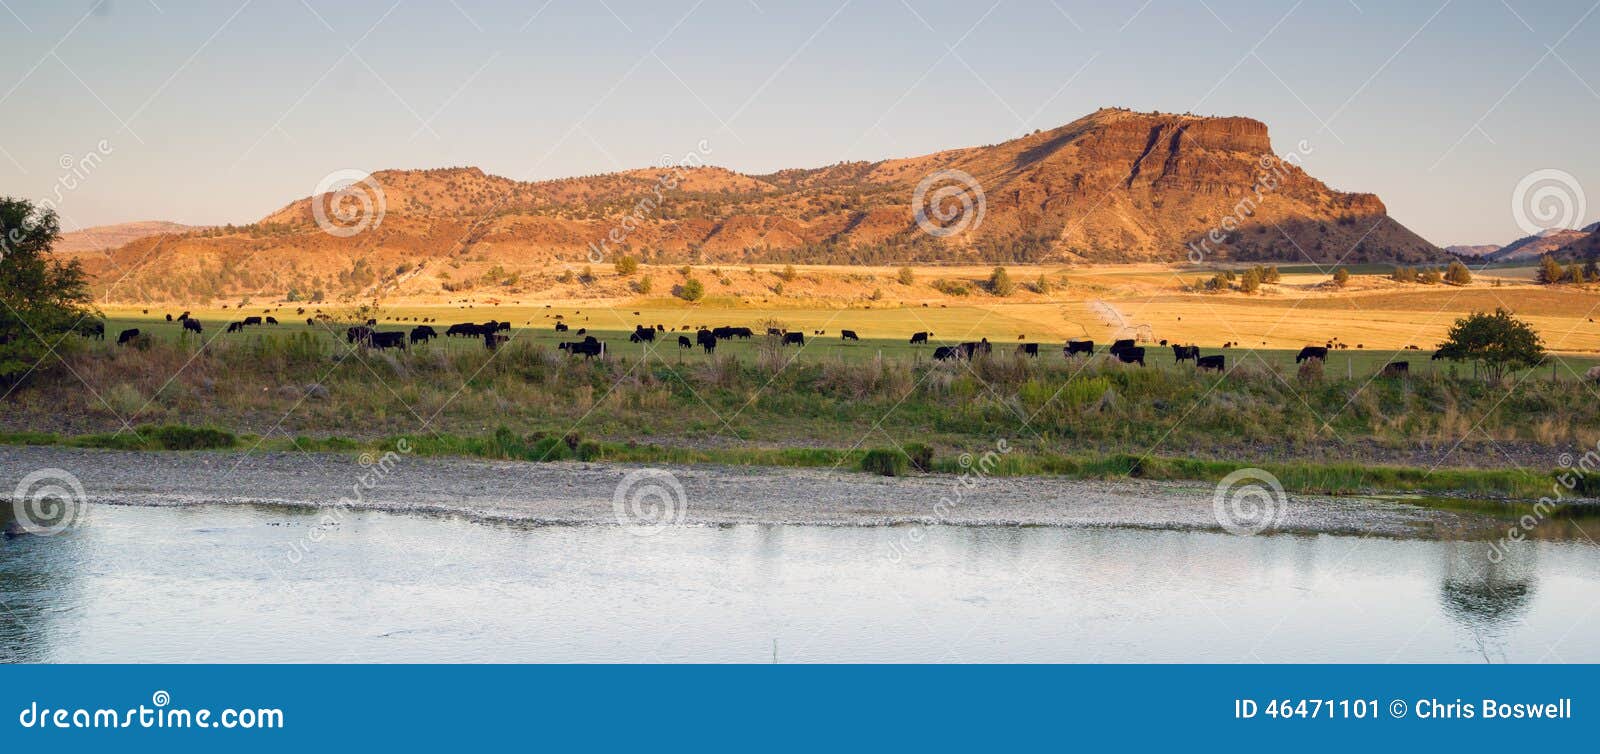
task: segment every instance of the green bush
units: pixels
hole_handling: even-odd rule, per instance
[[[602,447],[598,442],[592,441],[583,441],[577,448],[576,453],[579,460],[586,461],[593,461],[600,460],[603,455],[603,451]]]
[[[933,467],[933,447],[920,443],[908,443],[903,446],[912,466],[922,472],[930,472]]]
[[[910,462],[906,455],[895,449],[874,449],[867,452],[862,458],[861,467],[863,471],[879,474],[885,476],[906,476],[909,472]]]
[[[188,450],[230,448],[237,444],[237,437],[232,433],[218,429],[206,427],[191,427],[180,425],[142,426],[137,432],[165,450]]]

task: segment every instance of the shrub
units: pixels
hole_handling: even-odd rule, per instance
[[[1324,370],[1323,359],[1308,359],[1299,366],[1297,376],[1299,382],[1305,385],[1314,385],[1322,382],[1324,377]]]
[[[897,280],[900,284],[908,286],[913,285],[915,281],[915,274],[911,267],[901,267],[897,274]]]
[[[988,286],[991,293],[997,296],[1009,296],[1015,291],[1016,285],[1011,279],[1006,269],[1002,266],[994,268],[988,282]]]
[[[700,300],[704,297],[704,285],[697,279],[691,278],[674,288],[674,295],[686,301],[693,302]]]
[[[792,265],[785,265],[784,268],[775,274],[782,280],[788,282],[792,282],[797,276],[797,272]]]
[[[932,287],[940,292],[950,296],[967,296],[970,292],[970,288],[968,284],[963,281],[951,279],[937,279],[931,283]]]
[[[895,449],[874,449],[868,451],[863,457],[861,463],[861,470],[868,472],[892,477],[908,475],[910,463],[906,455]]]
[[[637,271],[639,265],[637,260],[630,256],[621,256],[616,261],[614,266],[619,276],[629,276],[633,274]]]
[[[1336,270],[1332,277],[1334,284],[1339,287],[1345,287],[1348,283],[1350,279],[1350,274],[1345,268],[1341,267]]]
[[[904,448],[909,457],[910,464],[919,471],[928,472],[932,470],[933,454],[933,447],[920,443],[907,443]]]
[[[1461,286],[1470,284],[1472,280],[1472,276],[1468,268],[1460,260],[1454,260],[1450,262],[1447,270],[1444,275],[1444,281],[1452,285]]]
[[[630,284],[633,291],[639,294],[649,294],[653,286],[652,281],[649,275],[645,275]]]
[[[173,450],[192,450],[230,448],[237,444],[237,437],[232,433],[218,429],[206,427],[191,427],[180,425],[165,425],[163,426],[145,426],[138,429],[138,435],[143,437],[152,445],[160,449]]]
[[[586,461],[593,461],[601,459],[603,455],[603,451],[601,446],[598,442],[592,441],[584,441],[577,448],[576,453],[579,460]]]

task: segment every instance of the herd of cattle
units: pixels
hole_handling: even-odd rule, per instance
[[[346,343],[381,350],[423,344],[441,336],[431,325],[419,324],[406,331],[379,331],[376,319],[368,319],[365,324],[346,328]],[[692,340],[686,335],[677,335],[679,349],[701,348],[707,354],[714,353],[720,340],[749,340],[756,336],[753,328],[725,326],[711,328],[699,326]],[[455,323],[446,328],[443,336],[481,339],[486,349],[492,351],[509,341],[510,322],[490,321],[485,323]],[[971,359],[992,354],[994,345],[985,338],[975,341],[934,347],[934,360]],[[1225,371],[1225,355],[1202,355],[1198,346],[1172,344],[1175,363],[1191,362],[1200,371]],[[574,333],[583,340],[559,342],[558,348],[574,356],[582,355],[589,359],[606,356],[606,344],[580,327]],[[1106,351],[1120,363],[1146,366],[1147,349],[1132,339],[1115,340]],[[655,343],[659,333],[664,340],[670,330],[659,323],[653,327],[638,324],[628,338],[633,343]],[[1331,341],[1325,346],[1305,346],[1297,354],[1294,362],[1325,361],[1330,350],[1347,346]],[[1093,357],[1097,345],[1090,339],[1072,339],[1062,347],[1064,357]],[[247,316],[226,326],[226,333],[243,332],[247,327],[279,325],[275,316]],[[782,345],[806,345],[805,333],[767,327],[766,335]],[[203,325],[186,311],[179,316],[165,315],[168,322],[179,322],[184,333],[204,333]],[[97,321],[85,323],[78,332],[87,337],[105,339],[105,325]],[[1391,361],[1382,368],[1383,376],[1399,376],[1409,373],[1408,361]],[[1039,342],[1019,343],[1014,350],[1018,356],[1036,358],[1041,350]],[[120,331],[116,343],[125,345],[141,336],[141,331],[135,328]],[[934,333],[916,332],[909,340],[910,345],[930,345]],[[842,341],[860,341],[858,334],[848,329],[839,331]],[[573,332],[570,325],[557,320],[554,330],[559,333]],[[316,326],[317,318],[307,318],[307,326]],[[825,334],[823,330],[814,330],[813,336]],[[433,319],[415,319],[422,323]]]

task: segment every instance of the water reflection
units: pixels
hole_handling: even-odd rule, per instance
[[[1600,548],[1568,542],[1524,541],[1492,560],[1487,543],[1297,535],[1242,537],[1206,532],[1026,527],[929,527],[910,540],[910,528],[743,526],[672,529],[644,538],[615,527],[539,527],[477,524],[464,519],[348,513],[332,524],[322,515],[268,508],[97,508],[84,527],[56,537],[24,537],[0,543],[0,658],[9,661],[641,661],[768,662],[777,639],[783,661],[1003,662],[1174,661],[1242,662],[1535,661],[1553,650],[1562,661],[1596,661],[1600,649],[1580,640],[1600,630],[1600,615],[1586,611],[1600,584]]]

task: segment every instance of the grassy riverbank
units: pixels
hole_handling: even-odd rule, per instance
[[[334,436],[315,438],[239,436],[217,429],[170,425],[140,427],[128,432],[68,436],[36,432],[0,433],[0,444],[45,445],[126,450],[206,450],[361,453],[370,455],[393,451],[425,456],[452,456],[532,462],[573,461],[821,468],[882,473],[868,454],[902,455],[899,474],[940,473],[1002,477],[1035,476],[1101,480],[1131,479],[1215,482],[1242,468],[1258,468],[1273,474],[1290,493],[1329,495],[1376,494],[1417,494],[1528,501],[1557,496],[1573,498],[1600,496],[1600,475],[1576,475],[1571,490],[1561,484],[1562,472],[1507,469],[1428,468],[1340,463],[1267,462],[1253,463],[1125,454],[1061,454],[1000,448],[979,456],[934,454],[925,446],[882,448],[687,448],[628,442],[620,443],[541,433],[523,436],[503,428],[489,435],[473,437],[451,435],[411,436],[358,440]],[[932,454],[914,460],[901,454]]]

